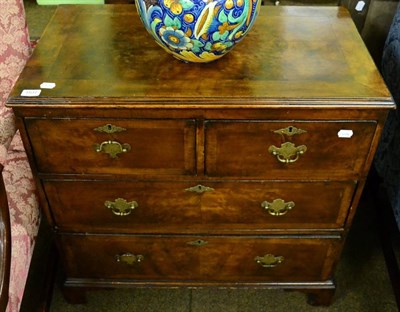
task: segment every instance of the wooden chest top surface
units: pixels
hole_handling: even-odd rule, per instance
[[[104,5],[100,6],[60,6],[56,12],[21,76],[9,100],[9,106],[33,105],[37,106],[50,105],[54,106],[95,105],[107,103],[131,105],[157,105],[182,108],[191,105],[220,108],[229,105],[239,105],[249,107],[278,106],[289,103],[307,106],[313,103],[343,107],[368,105],[386,109],[394,105],[380,75],[366,49],[347,11],[339,7],[262,7],[253,29],[234,49],[221,59],[207,64],[188,64],[175,59],[158,46],[144,28],[133,5]],[[42,82],[55,82],[55,89],[42,89],[40,96],[27,98],[20,96],[23,89],[38,89]]]

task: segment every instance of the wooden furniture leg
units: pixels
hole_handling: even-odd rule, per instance
[[[335,292],[335,288],[331,288],[333,289],[325,289],[307,290],[307,296],[308,296],[307,300],[308,304],[312,305],[313,306],[328,306],[332,304]]]

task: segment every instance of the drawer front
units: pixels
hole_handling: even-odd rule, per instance
[[[120,233],[149,232],[192,232],[200,230],[242,230],[288,228],[308,229],[317,228],[339,228],[343,227],[351,201],[355,186],[353,182],[236,182],[212,182],[208,181],[192,182],[145,182],[123,181],[54,181],[44,181],[44,186],[56,225],[65,231],[103,231]]]
[[[195,174],[195,120],[105,120],[37,119],[27,119],[26,124],[39,171],[47,173],[65,173],[120,174]]]
[[[263,238],[195,236],[137,236],[73,235],[62,235],[60,239],[66,273],[69,278],[135,279],[133,280],[194,281],[207,280],[207,282],[220,281],[233,281],[237,282],[246,281],[320,281],[327,280],[330,276],[332,264],[331,255],[340,240],[324,238]]]
[[[273,122],[209,121],[206,125],[206,171],[208,176],[223,177],[231,176],[250,177],[260,177],[280,179],[287,178],[304,179],[317,178],[347,177],[356,175],[362,170],[367,157],[376,127],[376,123],[371,121],[365,122]]]

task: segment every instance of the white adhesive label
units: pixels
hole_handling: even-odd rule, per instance
[[[338,137],[341,138],[351,138],[353,135],[353,131],[351,130],[341,129],[338,133]]]
[[[56,85],[55,83],[51,82],[43,82],[40,86],[41,89],[53,89]]]
[[[35,97],[40,95],[41,91],[40,89],[26,89],[21,92],[21,96],[30,97]]]
[[[356,11],[361,12],[364,8],[366,4],[364,1],[358,1],[358,2],[355,8]]]

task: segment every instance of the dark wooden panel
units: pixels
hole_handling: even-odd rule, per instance
[[[337,121],[311,122],[294,121],[290,122],[276,122],[266,121],[254,122],[228,121],[224,122],[218,121],[206,122],[206,175],[217,177],[237,176],[248,177],[259,177],[280,179],[289,178],[302,179],[343,177],[356,176],[363,168],[372,141],[376,126],[376,122],[341,122]],[[299,156],[298,160],[292,163],[281,163],[277,158],[269,152],[269,147],[274,146],[280,148],[284,142],[292,142],[296,148],[303,145],[307,148],[304,154]],[[293,136],[277,134],[275,130],[283,129],[292,126],[307,131]],[[349,130],[353,132],[351,138],[343,138],[338,135],[339,130]]]
[[[176,280],[191,281],[196,280],[223,281],[320,281],[327,280],[331,274],[330,270],[326,270],[325,265],[333,260],[330,257],[338,240],[325,238],[308,238],[296,239],[229,237],[195,236],[162,236],[138,236],[113,236],[91,235],[82,236],[64,235],[60,237],[64,257],[64,263],[68,277],[91,278],[127,279],[148,280]],[[268,254],[284,257],[283,262],[274,267],[266,268],[255,262],[255,258]],[[118,262],[116,257],[125,253],[143,256],[142,262],[129,265],[122,262]],[[200,240],[207,243],[202,246],[194,246],[189,243]]]
[[[26,123],[38,167],[40,172],[63,173],[139,174],[195,174],[195,122],[191,120],[159,120],[87,119],[75,120],[66,118],[64,119],[27,119]],[[108,154],[96,152],[94,147],[110,140],[123,144],[130,144],[130,151],[118,154],[116,158],[111,158]],[[125,130],[111,134],[95,131],[94,129],[108,124],[125,128]]]
[[[223,104],[272,106],[271,98],[278,99],[296,98],[305,99],[360,99],[359,104],[372,98],[381,100],[391,105],[390,96],[346,9],[338,7],[263,7],[251,31],[232,51],[218,61],[208,64],[186,64],[175,59],[158,46],[141,24],[134,5],[111,5],[98,7],[65,6],[58,9],[52,23],[47,28],[29,63],[22,74],[9,102],[27,101],[20,96],[22,89],[35,89],[44,81],[57,82],[57,87],[51,90],[42,90],[41,95],[28,101],[42,107],[51,104],[55,106],[105,106],[104,97],[133,107],[142,102],[151,107],[158,103],[175,107],[185,107],[187,102],[212,101],[215,106]],[[67,97],[67,102],[58,100]]]
[[[213,182],[209,181],[173,182],[91,181],[48,181],[43,184],[53,212],[55,223],[62,230],[127,233],[144,232],[150,233],[211,231],[216,230],[264,230],[281,228],[288,229],[316,229],[320,228],[339,229],[343,227],[354,190],[355,184],[351,182],[292,182]],[[118,216],[105,206],[105,201],[114,201],[118,198],[122,198],[130,202],[135,200],[138,206],[128,215]],[[271,215],[261,204],[265,201],[272,203],[275,199],[282,199],[286,202],[293,202],[295,206],[283,215]],[[212,190],[199,194],[185,190],[199,184],[212,188]]]

